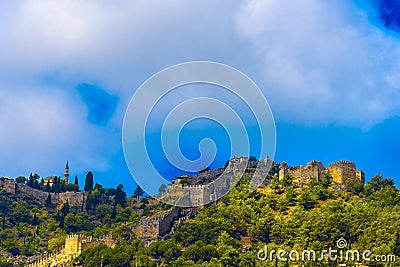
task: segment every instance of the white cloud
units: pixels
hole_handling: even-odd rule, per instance
[[[291,122],[306,123],[334,123],[369,127],[399,111],[400,101],[400,83],[397,77],[400,72],[400,45],[399,40],[375,27],[369,22],[365,13],[352,3],[336,1],[251,1],[244,3],[237,17],[237,27],[242,38],[252,45],[260,59],[259,65],[265,91],[278,118]]]
[[[220,17],[215,10],[224,5],[229,11],[229,4],[222,2],[217,4],[212,1],[206,3],[174,1],[115,1],[111,4],[107,1],[38,1],[28,0],[19,2],[0,2],[0,34],[2,41],[0,52],[0,84],[4,110],[19,110],[13,113],[13,119],[7,115],[0,115],[1,129],[6,129],[0,136],[0,148],[8,153],[0,157],[0,166],[5,166],[1,173],[10,174],[10,170],[31,170],[41,167],[43,175],[68,159],[77,162],[84,168],[103,170],[113,163],[113,154],[120,145],[120,134],[123,115],[127,104],[135,89],[146,79],[161,68],[188,60],[211,58],[222,61],[221,47],[228,47],[229,41],[227,37],[233,33],[232,16]],[[94,83],[112,94],[120,97],[120,105],[109,126],[105,127],[96,127],[86,121],[87,110],[77,95],[74,87],[81,82]]]
[[[120,129],[125,108],[135,89],[151,75],[165,67],[190,60],[214,60],[234,66],[255,80],[265,92],[278,119],[298,123],[333,123],[368,127],[394,114],[400,114],[400,47],[398,39],[370,24],[365,14],[351,3],[335,1],[244,1],[240,4],[229,1],[112,1],[76,1],[27,0],[0,2],[0,36],[2,40],[0,50],[0,96],[2,101],[0,119],[0,148],[7,153],[0,156],[0,167],[29,170],[41,166],[51,166],[65,161],[65,156],[80,162],[83,169],[89,166],[103,170],[109,167],[114,150],[120,145]],[[93,83],[121,98],[116,114],[108,127],[97,127],[87,122],[85,105],[76,94],[74,86],[83,82]]]
[[[20,174],[25,175],[29,173],[21,173],[15,170],[36,171],[43,175],[58,174],[53,172],[58,170],[62,173],[63,164],[68,160],[73,161],[75,171],[85,172],[89,166],[96,166],[96,170],[104,170],[108,168],[108,156],[118,149],[114,135],[103,129],[87,123],[85,116],[85,106],[76,102],[77,97],[71,96],[58,88],[41,88],[37,91],[35,87],[21,88],[17,91],[7,91],[7,87],[2,84],[0,92],[1,101],[0,110],[0,146],[2,153],[0,153],[0,164],[3,174],[16,176]]]

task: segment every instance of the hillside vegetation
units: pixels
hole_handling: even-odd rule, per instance
[[[376,175],[365,186],[355,181],[346,184],[345,190],[334,190],[328,173],[321,182],[313,179],[306,185],[299,187],[293,185],[289,175],[280,181],[273,177],[269,186],[249,193],[250,177],[244,177],[238,185],[220,200],[198,210],[197,216],[187,221],[166,240],[158,240],[145,247],[142,242],[134,237],[132,229],[142,216],[146,216],[169,207],[154,201],[148,197],[137,200],[138,196],[127,199],[122,187],[107,190],[98,185],[91,191],[86,210],[81,211],[66,204],[60,209],[53,207],[40,207],[31,203],[29,199],[11,199],[4,193],[0,194],[1,229],[0,234],[0,249],[17,257],[28,256],[47,251],[55,251],[61,246],[67,233],[78,233],[95,236],[111,233],[118,244],[113,249],[103,245],[85,250],[75,261],[76,266],[236,266],[338,266],[339,261],[323,261],[319,262],[303,261],[261,261],[257,259],[257,253],[267,245],[269,249],[301,250],[310,249],[320,251],[329,247],[335,248],[337,239],[344,238],[348,244],[347,248],[372,251],[371,259],[374,255],[397,255],[397,261],[391,263],[363,262],[368,266],[398,266],[400,262],[400,197],[399,192],[392,179]],[[7,266],[4,259],[0,266]],[[348,267],[355,262],[346,262]]]

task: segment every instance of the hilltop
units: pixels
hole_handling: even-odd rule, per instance
[[[57,253],[65,246],[70,248],[61,252],[69,251],[76,254],[67,262],[80,266],[153,266],[160,265],[193,266],[275,266],[275,262],[262,262],[257,259],[257,252],[267,244],[271,249],[294,248],[298,249],[334,247],[337,240],[343,237],[354,248],[371,249],[374,254],[397,255],[400,251],[400,195],[392,179],[376,175],[365,185],[360,171],[355,169],[355,163],[342,162],[324,167],[314,160],[305,166],[291,167],[284,163],[280,164],[274,162],[262,187],[250,193],[249,188],[257,161],[250,161],[242,174],[242,178],[232,190],[218,201],[198,208],[180,208],[161,203],[149,196],[145,197],[139,186],[132,197],[127,197],[122,186],[107,189],[98,184],[86,191],[66,192],[85,195],[83,204],[76,205],[68,201],[47,203],[40,198],[19,191],[11,192],[4,190],[0,193],[2,227],[0,233],[1,248],[4,267],[7,260],[17,265],[39,260],[47,252]],[[182,185],[208,182],[220,175],[224,167],[214,170],[204,170],[194,177],[189,176],[177,177],[172,183]],[[70,243],[77,244],[75,250],[71,250]],[[11,179],[3,179],[4,183],[11,184]],[[78,236],[72,238],[66,239],[70,234]],[[98,240],[92,244],[86,240]],[[334,171],[346,167],[345,171]],[[301,261],[295,264],[307,264]]]

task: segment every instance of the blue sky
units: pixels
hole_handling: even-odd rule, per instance
[[[361,1],[175,1],[49,1],[26,1],[0,1],[0,34],[2,38],[0,49],[0,175],[14,177],[36,172],[43,176],[56,174],[62,175],[65,162],[69,161],[72,175],[77,173],[82,183],[85,172],[94,171],[95,180],[107,186],[115,186],[122,182],[130,193],[135,185],[126,166],[122,151],[121,138],[123,117],[130,99],[138,87],[153,74],[171,65],[194,60],[210,60],[230,65],[243,72],[256,82],[269,102],[276,121],[277,143],[275,159],[280,162],[284,160],[293,165],[304,165],[308,160],[317,159],[325,164],[342,159],[353,161],[365,171],[367,179],[379,172],[400,182],[399,156],[400,146],[400,48],[400,2],[387,0]],[[214,138],[219,152],[213,166],[223,165],[228,158],[226,135],[221,127],[203,122],[200,126],[195,123],[182,132],[181,149],[190,159],[198,156],[198,141],[208,135]],[[251,115],[233,99],[215,92],[211,88],[190,87],[163,102],[154,116],[155,127],[167,109],[192,96],[209,95],[230,101],[251,124]],[[152,156],[166,175],[173,175],[180,172],[164,165],[155,141]],[[257,151],[257,138],[253,138],[252,144]]]

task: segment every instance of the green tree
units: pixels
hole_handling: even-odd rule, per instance
[[[30,173],[29,178],[27,184],[28,186],[33,188],[35,183],[34,180],[32,173]]]
[[[0,258],[0,266],[3,267],[12,267],[15,266],[11,263],[4,260],[1,260]]]
[[[116,191],[115,199],[115,203],[121,205],[121,207],[126,207],[127,201],[127,196],[124,190],[124,188],[122,184],[119,184]]]
[[[275,173],[272,178],[270,184],[271,189],[274,189],[276,192],[280,187],[280,183],[278,174]]]
[[[365,192],[367,196],[371,195],[375,192],[380,190],[385,187],[394,187],[394,182],[392,178],[382,178],[384,177],[380,174],[376,174],[375,176],[371,178],[371,179],[365,187]]]
[[[165,184],[161,184],[158,190],[158,194],[161,195],[165,193],[166,191],[167,186]]]
[[[294,188],[293,186],[289,186],[287,190],[286,189],[286,194],[287,204],[290,206],[292,206],[296,204],[297,194],[297,193]]]
[[[289,172],[287,172],[284,176],[282,180],[282,186],[286,188],[292,185],[293,177],[293,175]]]
[[[20,200],[18,201],[13,203],[14,209],[13,213],[12,214],[12,218],[15,224],[20,222],[25,223],[29,223],[31,218],[29,211],[29,205],[26,201],[22,200]]]
[[[47,244],[48,251],[55,252],[56,252],[64,245],[65,241],[65,235],[61,235],[63,236],[58,236],[51,238],[48,242],[48,246]]]
[[[77,232],[81,230],[84,230],[84,224],[83,217],[80,215],[75,215],[72,213],[68,213],[65,217],[64,222],[64,226],[67,232],[68,233],[72,233]]]
[[[329,170],[327,170],[322,178],[321,183],[321,185],[325,188],[329,188],[331,186],[333,179],[333,178]]]
[[[313,193],[317,196],[319,200],[325,200],[331,197],[332,195],[331,191],[324,187],[320,184],[316,185],[315,185],[313,189]]]
[[[62,215],[62,217],[65,217],[69,212],[69,204],[68,199],[63,205],[61,209]]]
[[[356,196],[364,191],[364,185],[360,179],[347,179],[345,182],[345,187],[348,191],[354,193]]]
[[[50,184],[48,180],[45,187],[45,191],[47,192],[51,192],[50,191],[51,187],[50,189]]]
[[[318,181],[317,177],[311,177],[310,182],[309,180],[308,185],[310,188],[314,188],[316,186],[320,185],[319,181]]]
[[[97,217],[103,220],[104,218],[109,217],[111,218],[111,208],[109,206],[105,205],[101,205],[97,207],[96,212],[96,217]]]
[[[116,221],[121,222],[126,222],[130,221],[130,218],[133,212],[134,212],[131,207],[122,208],[119,204],[116,209]]]
[[[36,225],[35,226],[39,224],[40,222],[40,221],[37,216],[37,211],[35,211],[34,214],[32,221],[32,225]]]
[[[94,182],[93,173],[90,171],[89,171],[86,176],[85,181],[84,187],[84,191],[91,191],[93,190],[93,186]]]
[[[18,176],[16,179],[16,182],[19,183],[25,184],[26,180],[27,181],[26,177],[22,176]]]
[[[134,197],[138,199],[144,195],[144,191],[143,190],[140,186],[141,185],[137,185],[137,186],[133,194]]]
[[[276,206],[277,210],[281,211],[282,212],[287,210],[287,207],[288,203],[286,198],[282,198],[282,197],[278,199]]]
[[[79,186],[77,184],[73,183],[69,183],[69,184],[65,186],[65,190],[67,191],[74,192],[78,192],[79,190]]]
[[[52,202],[51,195],[49,192],[48,195],[45,201],[45,206],[47,207],[51,207],[52,206]]]
[[[299,205],[303,206],[305,210],[306,209],[311,209],[316,204],[317,200],[317,196],[310,191],[310,190],[306,188],[302,193],[300,196],[298,201]]]
[[[75,177],[74,184],[79,186],[78,180],[78,176],[76,175]]]

